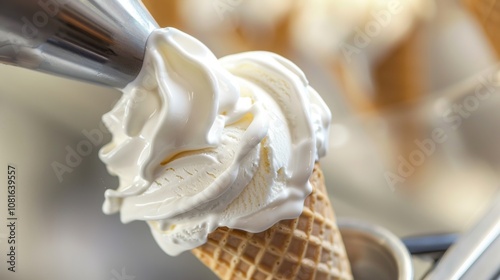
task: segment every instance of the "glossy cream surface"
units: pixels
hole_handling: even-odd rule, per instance
[[[280,220],[297,217],[302,211],[304,200],[311,191],[308,181],[315,161],[326,153],[331,113],[316,91],[310,86],[301,70],[289,61],[275,54],[264,52],[251,52],[228,56],[218,60],[206,46],[196,39],[176,29],[168,28],[154,31],[148,42],[143,69],[137,78],[123,90],[123,96],[111,111],[104,115],[103,120],[113,136],[112,142],[101,149],[100,156],[110,172],[119,177],[120,184],[117,190],[109,189],[105,192],[104,212],[108,214],[120,212],[122,221],[144,220],[148,223],[157,242],[166,253],[175,255],[203,244],[209,233],[222,226],[257,232],[265,230]]]

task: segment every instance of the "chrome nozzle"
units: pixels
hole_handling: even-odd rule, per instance
[[[0,63],[8,64],[88,82],[119,88],[123,88],[136,77],[142,66],[147,38],[154,29],[158,28],[157,24],[140,0],[1,0],[0,5]]]

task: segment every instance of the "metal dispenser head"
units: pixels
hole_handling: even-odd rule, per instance
[[[0,0],[0,63],[4,63],[79,80],[113,87],[122,88],[135,79],[141,68],[148,36],[158,25],[140,0]]]

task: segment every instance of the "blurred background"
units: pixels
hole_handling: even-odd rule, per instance
[[[193,35],[209,46],[218,57],[233,53],[252,50],[269,50],[287,57],[303,69],[312,85],[323,97],[333,114],[329,153],[322,161],[328,188],[337,216],[362,219],[383,226],[401,237],[425,234],[467,231],[499,195],[500,129],[500,71],[498,64],[500,49],[500,2],[485,0],[273,0],[143,0],[162,27],[173,26]],[[160,251],[143,221],[122,225],[118,216],[105,216],[101,210],[105,189],[118,187],[117,179],[109,175],[97,155],[98,149],[110,140],[110,134],[102,127],[101,118],[120,97],[119,91],[68,80],[0,64],[0,169],[14,163],[18,170],[18,273],[6,273],[6,255],[1,255],[0,279],[216,279],[210,272],[189,253],[173,258]],[[420,279],[431,264],[424,259],[415,259],[416,279]],[[0,219],[6,221],[6,190],[1,190]],[[7,247],[6,226],[0,226],[0,253]],[[6,182],[6,172],[1,171],[0,180]]]

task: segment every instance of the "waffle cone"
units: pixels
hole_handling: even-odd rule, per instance
[[[182,19],[181,19],[179,10],[180,0],[172,0],[168,1],[158,0],[142,0],[143,3],[157,22],[160,27],[173,27],[181,29],[185,29]]]
[[[477,19],[495,49],[497,54],[500,55],[500,1],[494,0],[463,0],[465,5],[472,13]]]
[[[206,244],[192,250],[192,253],[221,279],[352,279],[350,267],[340,233],[335,221],[334,213],[327,194],[321,169],[316,165],[310,181],[314,189],[304,202],[304,208],[302,214],[296,219],[280,221],[266,231],[259,233],[251,233],[240,230],[230,229],[225,227],[219,228],[208,236],[208,240]]]

